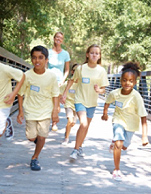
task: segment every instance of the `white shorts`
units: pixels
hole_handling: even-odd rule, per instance
[[[65,107],[66,116],[67,118],[72,117],[73,118],[73,122],[76,123],[77,118],[77,114],[76,113],[72,108],[68,107],[66,109]]]
[[[11,107],[7,108],[0,108],[0,135],[2,135],[5,129],[6,125],[6,121],[9,116]]]

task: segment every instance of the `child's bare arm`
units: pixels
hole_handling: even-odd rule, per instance
[[[52,98],[53,100],[53,105],[52,118],[52,122],[58,123],[59,122],[58,111],[58,106],[59,102],[57,101],[59,101],[59,97],[54,97]]]
[[[75,80],[69,80],[66,87],[60,100],[61,103],[64,104],[65,104],[67,92],[70,88],[72,85],[74,81]]]
[[[148,142],[147,131],[147,121],[146,117],[141,117],[142,131],[142,144],[143,146],[147,145],[149,141]]]
[[[23,83],[25,79],[25,75],[23,73],[23,76],[20,82],[17,83],[15,88],[14,89],[10,94],[6,95],[4,99],[6,99],[3,101],[7,104],[12,104],[13,103],[15,98]]]
[[[94,91],[95,89],[96,93],[101,94],[105,93],[105,87],[100,87],[99,89],[99,87],[96,83],[94,86]]]
[[[22,124],[23,118],[24,120],[23,106],[23,96],[18,95],[18,102],[19,112],[17,118],[17,122],[20,124]]]
[[[108,111],[108,107],[111,105],[106,103],[105,102],[103,113],[103,117],[102,115],[101,119],[107,121],[108,119],[108,113],[107,115]]]

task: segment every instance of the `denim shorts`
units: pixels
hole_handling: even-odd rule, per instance
[[[93,117],[95,110],[96,107],[91,107],[89,108],[85,107],[82,103],[77,103],[76,105],[75,103],[75,108],[76,112],[83,111],[85,111],[87,115],[88,118],[93,118]]]
[[[130,145],[132,137],[133,137],[134,132],[126,131],[122,125],[115,123],[113,123],[113,141],[122,140],[124,141],[123,145],[125,146],[123,147],[128,147]]]

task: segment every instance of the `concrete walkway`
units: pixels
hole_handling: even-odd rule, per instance
[[[85,158],[79,158],[74,162],[70,161],[69,156],[75,144],[75,137],[78,127],[78,123],[74,126],[71,133],[69,146],[62,146],[61,143],[63,141],[65,129],[66,121],[65,113],[63,108],[61,108],[60,121],[58,125],[59,129],[57,132],[50,131],[49,137],[47,138],[45,146],[40,155],[39,160],[42,170],[38,172],[31,171],[29,166],[30,160],[34,150],[34,143],[28,141],[25,136],[25,122],[21,127],[16,121],[17,112],[13,116],[12,114],[13,125],[15,129],[15,135],[12,141],[6,141],[4,135],[0,140],[0,194],[77,194],[122,194],[151,194],[151,146],[143,147],[141,145],[141,131],[136,133],[132,139],[132,143],[127,151],[122,151],[121,164],[121,170],[123,174],[123,180],[119,182],[114,181],[111,174],[114,168],[113,156],[109,153],[108,148],[112,138],[112,127],[111,123],[113,110],[113,107],[110,108],[110,116],[109,121],[105,122],[100,119],[103,108],[103,101],[99,100],[95,115],[90,126],[88,134],[84,144],[84,151],[86,155]],[[151,143],[151,125],[149,121],[148,125],[149,131],[149,139]]]

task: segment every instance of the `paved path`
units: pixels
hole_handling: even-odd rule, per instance
[[[31,171],[29,166],[30,160],[34,150],[34,144],[26,139],[25,134],[25,123],[21,126],[16,123],[17,112],[12,117],[13,123],[15,130],[15,135],[12,141],[6,141],[4,136],[0,140],[0,194],[77,194],[116,194],[136,194],[134,193],[143,194],[151,194],[151,147],[141,147],[141,132],[136,133],[132,139],[132,143],[127,151],[122,151],[121,164],[121,170],[124,175],[123,180],[119,182],[114,181],[111,174],[114,167],[113,158],[112,154],[109,153],[108,148],[112,138],[112,128],[111,123],[113,108],[110,108],[110,117],[108,122],[101,121],[100,116],[102,114],[103,106],[103,101],[99,100],[99,106],[96,110],[96,114],[92,122],[86,139],[84,143],[84,150],[86,154],[85,158],[80,158],[76,161],[72,163],[69,159],[69,156],[74,146],[76,132],[78,127],[78,123],[72,128],[69,146],[62,146],[61,143],[64,137],[66,121],[65,113],[63,107],[61,110],[60,117],[60,121],[58,125],[59,129],[57,132],[50,132],[49,136],[39,158],[42,170],[38,172]],[[151,143],[151,125],[149,122],[149,139]]]

